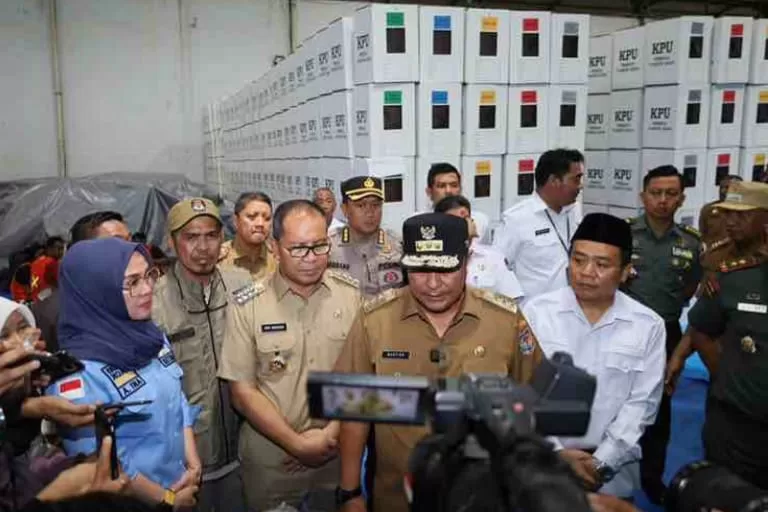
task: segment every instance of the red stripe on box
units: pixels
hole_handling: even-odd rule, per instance
[[[731,26],[731,37],[741,37],[743,36],[744,28],[743,24],[735,24]]]
[[[730,161],[730,154],[725,153],[727,154],[722,154],[718,155],[717,160],[717,164],[718,166],[729,165]]]
[[[723,92],[723,102],[726,103],[735,103],[735,91],[731,90],[727,90]]]
[[[531,158],[526,160],[520,160],[519,163],[519,172],[522,173],[527,173],[534,172],[534,162]]]
[[[537,101],[537,93],[534,89],[534,91],[528,90],[530,91],[522,91],[521,94],[521,103],[525,104],[532,103],[536,103]]]
[[[524,18],[523,21],[523,32],[539,32],[539,22],[538,18]]]

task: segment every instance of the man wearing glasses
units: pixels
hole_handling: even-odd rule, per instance
[[[225,332],[225,319],[236,308],[243,307],[255,298],[256,290],[249,272],[239,268],[218,269],[217,263],[222,242],[222,224],[218,208],[207,198],[190,198],[178,202],[168,213],[167,226],[171,246],[178,260],[158,282],[154,291],[152,318],[167,335],[178,363],[183,369],[183,389],[191,405],[201,407],[201,412],[193,428],[203,469],[197,511],[204,512],[223,510],[241,512],[245,510],[240,467],[237,454],[239,421],[231,406],[229,386],[217,378]]]
[[[344,271],[359,281],[362,293],[368,298],[375,296],[388,289],[402,286],[404,276],[400,267],[401,241],[396,234],[381,228],[384,195],[381,178],[367,176],[359,176],[348,179],[341,184],[342,208],[349,225],[338,228],[330,233],[331,244],[330,267]]]
[[[702,276],[702,269],[699,258],[701,246],[700,234],[694,228],[674,223],[674,216],[685,200],[682,176],[674,166],[666,165],[652,169],[645,175],[640,196],[644,207],[644,215],[629,220],[633,239],[632,264],[633,269],[630,278],[623,289],[630,296],[659,314],[665,322],[667,361],[672,354],[682,337],[679,320],[683,309],[695,291]],[[651,501],[658,504],[662,501],[665,490],[661,478],[664,473],[666,449],[670,434],[671,404],[669,395],[664,392],[655,424],[647,428],[641,441],[643,457],[641,463],[641,479],[643,488]]]
[[[340,475],[337,454],[338,424],[316,421],[309,417],[305,381],[309,371],[331,371],[361,303],[357,281],[345,274],[327,269],[331,249],[324,212],[316,205],[307,200],[291,200],[281,204],[274,213],[272,251],[278,263],[278,270],[267,280],[257,285],[257,296],[253,301],[235,309],[227,319],[227,336],[223,347],[219,377],[230,382],[234,407],[247,419],[241,429],[240,456],[242,463],[248,510],[269,510],[284,502],[298,509],[304,499],[312,499],[312,510],[334,510],[333,491]],[[326,498],[328,507],[318,503]]]

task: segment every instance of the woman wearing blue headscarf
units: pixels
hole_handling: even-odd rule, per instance
[[[131,405],[117,413],[115,439],[122,468],[131,480],[129,491],[149,503],[160,504],[169,510],[194,506],[201,468],[192,431],[195,415],[184,396],[181,385],[182,372],[164,335],[151,320],[153,289],[159,274],[151,264],[151,259],[143,246],[114,238],[80,242],[73,246],[62,260],[60,271],[60,294],[59,343],[62,348],[84,362],[84,371],[57,381],[47,388],[47,394],[64,397],[77,403],[117,404],[131,402],[148,402],[141,405]],[[97,449],[94,427],[60,431],[67,454],[92,453]]]

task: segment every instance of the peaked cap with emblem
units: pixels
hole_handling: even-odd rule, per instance
[[[741,182],[735,181],[730,184],[724,201],[716,205],[722,209],[738,211],[745,211],[759,209],[764,209],[768,210],[768,184],[757,182]]]
[[[188,223],[194,219],[201,216],[208,216],[213,218],[222,224],[219,209],[210,199],[196,197],[194,198],[185,198],[175,204],[168,213],[167,220],[167,228],[169,233],[173,233],[184,227]]]
[[[353,201],[357,201],[370,196],[377,197],[384,200],[382,180],[378,177],[366,176],[356,176],[348,179],[341,183],[341,193],[343,198]]]
[[[614,246],[628,253],[632,252],[632,235],[629,223],[615,216],[604,213],[597,212],[586,215],[579,225],[572,238],[572,242],[583,240],[596,242]]]
[[[469,240],[468,224],[464,218],[442,213],[425,213],[408,218],[403,225],[403,253],[401,264],[405,270],[435,272],[451,272],[457,270],[468,256]]]

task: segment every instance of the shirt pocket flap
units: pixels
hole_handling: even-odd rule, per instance
[[[272,378],[295,373],[300,362],[297,355],[296,338],[290,333],[286,331],[265,334],[259,337],[257,350],[258,356],[259,371],[261,375],[267,378]]]
[[[624,373],[637,372],[642,372],[644,369],[644,360],[640,354],[632,354],[625,352],[609,352],[604,355],[604,363],[607,368],[620,371]]]

